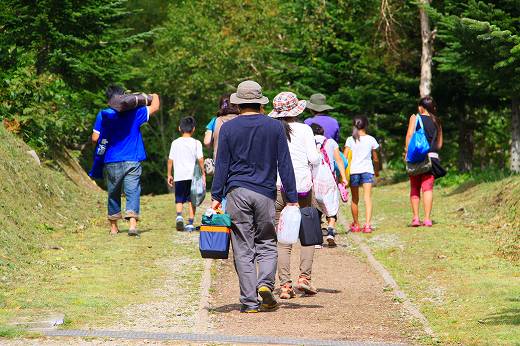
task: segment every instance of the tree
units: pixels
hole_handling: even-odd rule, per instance
[[[133,70],[125,66],[133,46],[147,37],[149,33],[130,34],[129,29],[120,25],[121,21],[133,13],[125,8],[125,1],[89,0],[80,2],[71,0],[62,1],[52,0],[33,1],[27,0],[5,0],[0,3],[0,20],[2,27],[0,34],[0,63],[3,67],[0,73],[0,118],[20,124],[19,131],[27,141],[43,152],[48,153],[53,146],[64,145],[73,146],[83,142],[89,129],[97,107],[104,103],[100,92],[108,83],[126,81],[132,74]]]
[[[445,46],[440,52],[437,60],[440,64],[439,69],[444,72],[461,74],[472,85],[477,86],[484,91],[499,98],[506,99],[510,103],[511,115],[511,146],[510,169],[514,172],[520,172],[520,117],[519,100],[520,84],[518,77],[520,70],[520,40],[518,23],[516,19],[520,16],[520,10],[515,1],[505,1],[498,3],[489,3],[471,1],[467,4],[459,7],[453,5],[452,12],[459,12],[455,14],[438,15],[441,21],[442,33],[441,38]]]
[[[432,73],[431,69],[433,53],[433,43],[435,36],[435,29],[433,32],[430,27],[430,20],[427,11],[427,7],[431,2],[431,0],[419,0],[420,8],[419,6],[421,29],[422,48],[421,61],[421,75],[419,88],[421,97],[428,96],[431,94]]]

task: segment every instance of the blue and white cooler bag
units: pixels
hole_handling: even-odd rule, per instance
[[[200,228],[199,248],[202,258],[223,259],[227,259],[229,255],[231,224],[231,217],[227,214],[214,214],[209,216],[205,215],[202,218],[202,224]]]

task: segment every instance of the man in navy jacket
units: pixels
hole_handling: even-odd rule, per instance
[[[212,189],[213,208],[219,207],[223,197],[227,198],[226,210],[232,218],[232,240],[236,270],[239,278],[240,290],[241,312],[250,313],[259,311],[258,293],[262,299],[261,307],[267,310],[276,308],[277,303],[272,293],[274,288],[277,259],[276,233],[274,225],[277,171],[279,174],[290,205],[297,205],[297,194],[294,173],[284,130],[281,122],[263,115],[263,106],[270,101],[263,95],[261,86],[253,81],[244,81],[238,86],[237,92],[231,95],[230,102],[239,106],[240,116],[225,123],[220,130],[219,139],[219,148],[216,159],[216,166]]]

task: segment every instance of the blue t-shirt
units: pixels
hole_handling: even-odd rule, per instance
[[[101,110],[98,114],[95,121],[93,131],[97,133],[102,132],[103,137],[107,139],[108,141],[104,162],[107,163],[129,161],[143,161],[147,158],[142,137],[140,130],[141,125],[148,121],[149,116],[147,107],[140,107],[129,111],[117,113],[113,116],[107,117],[103,117],[103,113]]]
[[[206,128],[206,130],[214,132],[215,131],[216,117],[213,117],[207,125]]]

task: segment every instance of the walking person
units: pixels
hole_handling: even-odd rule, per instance
[[[109,233],[113,235],[119,233],[118,220],[122,219],[121,206],[121,195],[123,188],[126,197],[125,218],[130,223],[128,236],[139,236],[137,225],[140,215],[140,195],[141,189],[140,180],[142,171],[141,162],[147,159],[140,127],[149,120],[150,116],[157,112],[161,106],[158,94],[152,94],[152,101],[150,106],[144,106],[123,112],[114,112],[109,121],[103,121],[99,115],[94,125],[91,138],[94,143],[98,141],[101,131],[107,142],[104,160],[107,181],[108,199],[108,218],[111,228]],[[107,101],[118,95],[123,95],[125,91],[121,86],[110,85],[106,91]]]
[[[203,141],[205,147],[210,148],[213,142],[214,137],[214,133],[217,116],[213,116],[210,120],[206,126],[206,129]]]
[[[219,104],[219,109],[215,123],[214,127],[213,136],[213,155],[214,159],[216,158],[218,149],[218,139],[222,125],[226,122],[232,120],[238,116],[239,110],[237,106],[231,103],[230,98],[231,94],[226,94],[220,97]]]
[[[312,129],[307,125],[296,121],[297,117],[305,110],[306,100],[299,101],[296,95],[291,92],[282,92],[275,97],[273,101],[274,110],[268,116],[280,120],[284,128],[296,181],[296,188],[300,207],[310,207],[312,203],[312,177],[311,166],[320,164],[321,156],[316,148]],[[296,296],[292,285],[291,272],[291,254],[293,245],[278,243],[278,275],[281,287],[279,299],[289,299]],[[315,249],[314,245],[310,246],[302,246],[300,253],[300,273],[297,281],[296,288],[308,294],[313,295],[317,293],[317,289],[311,284],[312,267]],[[287,198],[285,190],[279,177],[277,183],[277,197],[275,205],[276,212],[275,217],[275,226],[277,227],[280,215],[287,203]]]
[[[237,91],[231,95],[230,101],[238,106],[241,115],[223,124],[220,130],[215,174],[212,189],[212,208],[218,208],[223,198],[227,197],[226,209],[232,220],[232,232],[231,237],[236,270],[239,277],[241,312],[248,313],[258,312],[260,305],[258,294],[262,298],[261,307],[267,310],[276,308],[277,302],[272,292],[274,288],[277,262],[277,248],[274,222],[275,210],[277,171],[285,191],[288,205],[298,206],[295,177],[284,129],[281,123],[264,115],[262,107],[270,101],[263,95],[261,86],[253,81],[246,81],[239,84]]]
[[[176,220],[176,229],[179,231],[186,231],[190,232],[195,229],[193,224],[196,210],[196,206],[192,203],[191,196],[191,190],[192,180],[194,176],[195,165],[199,165],[205,181],[204,161],[202,149],[202,143],[192,137],[195,130],[195,119],[190,116],[180,120],[179,130],[182,135],[172,142],[167,165],[167,181],[170,187],[175,186]],[[184,226],[184,219],[182,215],[184,203],[188,203],[189,213],[188,224]]]
[[[379,145],[374,137],[367,134],[368,124],[368,119],[363,116],[356,116],[353,120],[353,129],[352,136],[348,137],[344,149],[344,154],[347,158],[350,150],[352,155],[352,160],[350,164],[350,185],[352,197],[351,208],[353,219],[350,229],[351,232],[360,232],[369,233],[374,230],[371,224],[372,212],[372,205],[371,192],[374,181],[374,175],[379,177],[379,162],[377,152]],[[359,217],[359,186],[363,187],[365,207],[365,223],[363,228],[360,228]]]
[[[338,166],[342,184],[347,182],[343,160],[340,155],[339,146],[335,140],[331,138],[326,138],[324,135],[324,129],[321,125],[314,123],[310,126],[314,134],[315,144],[320,152],[323,148],[329,159],[329,163],[332,174],[335,175],[334,163],[335,161]],[[326,216],[327,221],[326,238],[329,247],[336,247],[335,235],[337,234],[335,227],[337,220],[337,215],[333,215],[329,216]]]
[[[305,124],[310,125],[314,123],[320,125],[324,131],[323,135],[327,138],[333,139],[339,144],[339,135],[340,129],[338,121],[327,113],[334,108],[326,103],[326,96],[322,94],[313,94],[307,102],[307,109],[309,109],[313,117],[309,118],[305,120]]]
[[[427,96],[420,99],[418,106],[418,114],[410,116],[408,128],[406,136],[405,155],[407,154],[408,146],[414,132],[420,128],[418,116],[422,122],[428,142],[431,143],[430,150],[428,154],[431,160],[439,160],[438,152],[443,147],[443,130],[437,115],[437,106],[432,97]],[[433,205],[433,190],[435,178],[431,171],[420,175],[410,176],[410,183],[411,187],[410,194],[410,199],[413,216],[411,226],[418,227],[422,225],[430,228],[433,224],[431,218],[431,213]],[[422,224],[419,217],[419,209],[421,190],[423,195],[424,213],[424,218]]]

